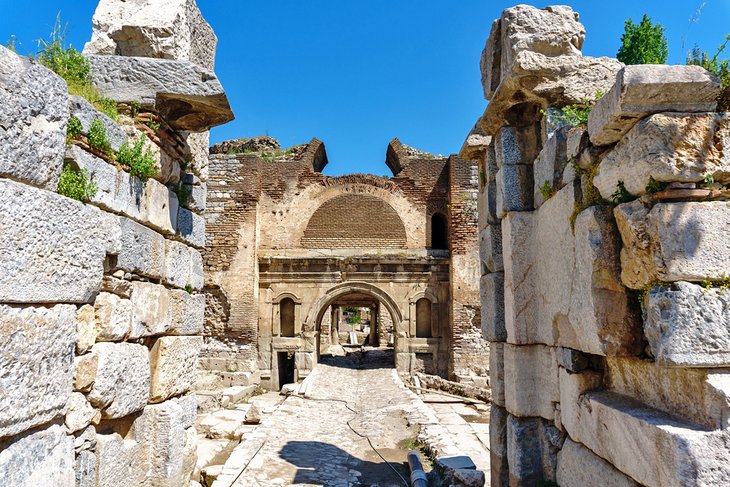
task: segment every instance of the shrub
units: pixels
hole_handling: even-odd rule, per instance
[[[140,180],[145,181],[149,178],[154,176],[158,173],[154,166],[156,162],[153,156],[151,149],[147,148],[145,151],[145,139],[142,135],[131,148],[129,143],[125,142],[117,153],[116,162],[122,165],[129,167],[131,174],[138,177]]]
[[[568,105],[560,109],[560,114],[555,116],[555,122],[560,123],[574,127],[583,126],[587,125],[589,115],[598,100],[605,95],[601,92],[597,92],[592,99],[584,98],[581,103]]]
[[[89,180],[88,173],[85,169],[77,170],[73,169],[70,165],[65,165],[62,170],[59,180],[57,192],[62,195],[82,202],[87,202],[95,196],[98,188],[96,183]]]
[[[706,69],[720,78],[721,82],[722,90],[718,100],[718,111],[726,111],[730,110],[730,60],[725,59],[719,60],[720,55],[724,52],[730,42],[730,35],[728,35],[723,43],[716,51],[715,55],[711,58],[707,52],[702,52],[698,46],[688,53],[687,60],[687,65],[697,65]]]
[[[665,28],[659,24],[654,24],[646,13],[639,24],[634,24],[633,19],[628,19],[625,23],[625,31],[621,38],[622,45],[619,49],[617,56],[618,60],[628,65],[643,64],[665,64],[668,56],[668,43],[665,34]]]
[[[72,117],[68,120],[67,127],[67,134],[66,143],[69,144],[74,140],[81,136],[83,128],[80,120],[76,117]]]
[[[623,181],[618,181],[616,190],[611,196],[611,200],[614,205],[625,203],[631,201],[635,198],[626,189]]]
[[[87,136],[89,146],[94,149],[98,150],[109,156],[113,155],[110,144],[106,137],[106,127],[100,119],[95,118],[90,125]]]

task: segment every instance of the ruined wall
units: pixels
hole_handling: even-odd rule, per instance
[[[727,428],[730,382],[727,370],[729,313],[726,274],[730,266],[728,242],[728,116],[714,112],[720,82],[702,68],[683,66],[622,66],[614,60],[583,57],[580,52],[585,30],[569,7],[536,8],[520,6],[506,10],[493,26],[482,60],[485,95],[491,101],[479,124],[476,144],[483,153],[480,198],[482,329],[490,343],[490,374],[493,396],[490,425],[492,485],[533,485],[539,480],[555,481],[562,487],[606,484],[662,486],[725,485],[730,481],[730,438]],[[567,127],[555,110],[600,92],[608,93],[596,103],[585,126]]]
[[[160,46],[154,59],[85,53],[91,65],[91,81],[101,94],[117,104],[119,120],[112,120],[83,98],[69,95],[65,81],[37,62],[0,47],[0,378],[0,484],[18,486],[188,485],[195,463],[196,397],[189,392],[194,382],[204,320],[203,263],[200,252],[205,243],[204,213],[206,196],[207,129],[233,117],[222,88],[212,72],[188,61],[175,45]],[[83,170],[97,190],[85,204],[57,193],[63,167]],[[156,174],[146,181],[133,175],[120,153],[141,140],[153,161]],[[167,2],[168,14],[193,15],[204,23],[194,2]],[[180,31],[172,37],[186,36],[187,44],[214,56],[214,42]],[[104,126],[108,148],[92,148],[91,124]],[[67,135],[69,123],[80,124],[79,133]],[[94,22],[108,6],[119,2],[102,2]],[[148,55],[128,46],[124,55]],[[123,14],[113,20],[120,29],[126,18]]]

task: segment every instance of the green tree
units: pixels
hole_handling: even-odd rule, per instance
[[[619,49],[617,56],[618,60],[628,65],[643,64],[665,64],[668,56],[668,43],[665,34],[665,28],[659,24],[654,24],[646,13],[638,25],[634,23],[632,19],[627,20],[625,24],[625,31],[621,38],[622,45]]]
[[[717,49],[715,54],[711,57],[707,52],[703,52],[698,46],[688,53],[687,60],[687,65],[697,65],[706,69],[717,76],[721,82],[722,90],[718,100],[718,111],[725,111],[730,110],[730,60],[726,59],[720,59],[720,55],[722,55],[730,42],[730,35],[728,35],[722,45]]]

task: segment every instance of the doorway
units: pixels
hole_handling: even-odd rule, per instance
[[[277,352],[277,358],[279,386],[280,391],[285,384],[295,383],[295,360],[293,352]]]

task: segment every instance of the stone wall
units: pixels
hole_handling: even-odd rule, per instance
[[[125,45],[124,56],[86,54],[91,64],[91,80],[103,96],[117,102],[119,121],[109,118],[84,99],[68,93],[65,81],[37,62],[0,47],[0,283],[0,476],[2,485],[29,486],[188,485],[195,463],[196,397],[189,392],[194,381],[204,322],[203,267],[201,251],[205,243],[203,215],[206,203],[207,129],[233,117],[215,74],[168,46],[151,53],[141,48],[163,41],[154,37]],[[84,171],[98,190],[85,204],[57,193],[60,173],[65,166]],[[154,161],[157,175],[145,181],[135,176],[113,154],[141,140]],[[166,2],[171,17],[184,13],[196,19],[198,27],[212,34],[193,1]],[[104,125],[110,150],[102,152],[89,146],[90,125]],[[193,31],[175,33],[171,39],[194,46],[205,43],[209,56],[211,46]],[[104,10],[124,2],[102,2],[95,16],[95,38],[102,36]],[[67,123],[72,116],[81,124],[81,134],[67,139]],[[128,14],[115,16],[115,25],[126,32]]]
[[[730,267],[728,240],[728,114],[714,113],[720,82],[702,68],[683,66],[624,66],[612,59],[583,57],[580,52],[585,32],[571,8],[518,6],[506,10],[494,23],[482,59],[484,90],[490,105],[462,150],[480,158],[479,226],[481,238],[482,330],[490,345],[490,372],[493,402],[490,425],[492,485],[533,485],[540,480],[556,481],[561,487],[593,485],[701,486],[730,483],[730,435],[727,422],[730,393],[727,272]],[[599,93],[607,93],[595,105],[585,126],[567,127],[556,110]]]

